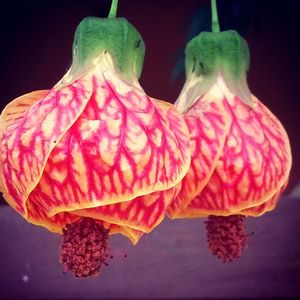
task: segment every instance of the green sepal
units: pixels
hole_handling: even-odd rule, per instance
[[[121,75],[123,79],[131,81],[139,78],[141,74],[144,60],[145,51],[145,47],[143,39],[140,34],[133,25],[128,22],[125,18],[106,18],[86,17],[81,21],[76,30],[75,33],[73,45],[73,56],[72,65],[67,76],[68,80],[76,77],[90,67],[95,59],[104,53],[108,52],[111,56],[113,60],[114,66]]]
[[[208,92],[211,87],[211,82],[216,82],[218,74],[221,74],[229,90],[244,102],[249,105],[252,105],[251,95],[247,83],[247,73],[249,66],[250,59],[249,50],[246,42],[236,31],[230,30],[231,31],[217,32],[202,32],[188,43],[186,49],[186,59],[185,59],[187,78],[199,77],[203,83],[203,87],[201,90],[201,96]]]

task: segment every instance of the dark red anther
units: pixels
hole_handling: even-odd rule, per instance
[[[68,225],[63,231],[63,237],[61,246],[60,261],[64,266],[64,271],[70,271],[77,277],[83,277],[96,276],[99,274],[101,266],[106,264],[108,235],[109,231],[104,228],[103,226],[92,219],[88,218],[83,218],[76,222]]]
[[[225,262],[229,262],[235,259],[240,257],[243,251],[247,245],[247,240],[249,235],[246,234],[245,229],[244,222],[245,216],[239,215],[233,215],[228,217],[218,216],[209,216],[207,221],[205,221],[207,233],[207,237],[208,245],[211,250],[213,254]]]

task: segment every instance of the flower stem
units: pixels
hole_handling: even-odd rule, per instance
[[[111,7],[109,13],[108,18],[116,18],[117,9],[118,5],[118,0],[112,0]]]
[[[216,0],[211,0],[211,6],[212,22],[212,32],[220,32],[220,28],[219,24],[217,8]]]

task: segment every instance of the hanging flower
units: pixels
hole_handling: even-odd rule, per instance
[[[291,152],[288,137],[283,127],[277,118],[254,96],[250,92],[247,85],[246,74],[249,64],[249,53],[247,43],[233,30],[223,32],[203,32],[188,43],[186,50],[186,65],[187,79],[182,91],[176,103],[177,108],[183,113],[190,132],[190,144],[192,152],[192,160],[190,168],[183,180],[181,190],[175,201],[169,206],[168,213],[171,218],[182,218],[209,217],[206,223],[209,246],[213,253],[225,261],[230,261],[239,256],[246,245],[247,235],[243,226],[245,216],[259,216],[275,207],[279,197],[287,183],[291,167]]]
[[[148,97],[138,83],[142,67],[144,54],[144,44],[141,36],[132,25],[122,18],[114,19],[85,18],[79,25],[76,31],[73,47],[73,63],[66,75],[51,90],[37,91],[22,96],[9,103],[3,111],[0,118],[1,136],[1,190],[7,202],[29,222],[42,226],[54,232],[63,233],[63,242],[61,248],[61,262],[78,277],[98,274],[100,267],[105,263],[108,234],[121,233],[130,238],[133,243],[137,243],[142,234],[150,231],[162,221],[167,207],[177,193],[176,186],[187,172],[190,162],[190,151],[187,138],[188,130],[182,117],[172,105]]]

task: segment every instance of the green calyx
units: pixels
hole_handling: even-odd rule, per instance
[[[81,21],[76,30],[73,45],[73,59],[71,72],[75,74],[86,68],[100,55],[104,53],[109,53],[113,60],[115,68],[119,71],[122,76],[129,81],[140,77],[143,65],[145,50],[144,42],[139,32],[124,18],[105,18],[87,17]]]
[[[251,95],[247,83],[247,73],[249,66],[250,58],[248,44],[236,31],[230,30],[229,31],[219,32],[202,32],[188,43],[185,51],[186,55],[185,61],[187,77],[202,77],[201,86],[202,84],[201,93],[206,94],[216,81],[218,74],[220,74],[231,92],[237,96],[243,101],[248,104],[251,104]]]

